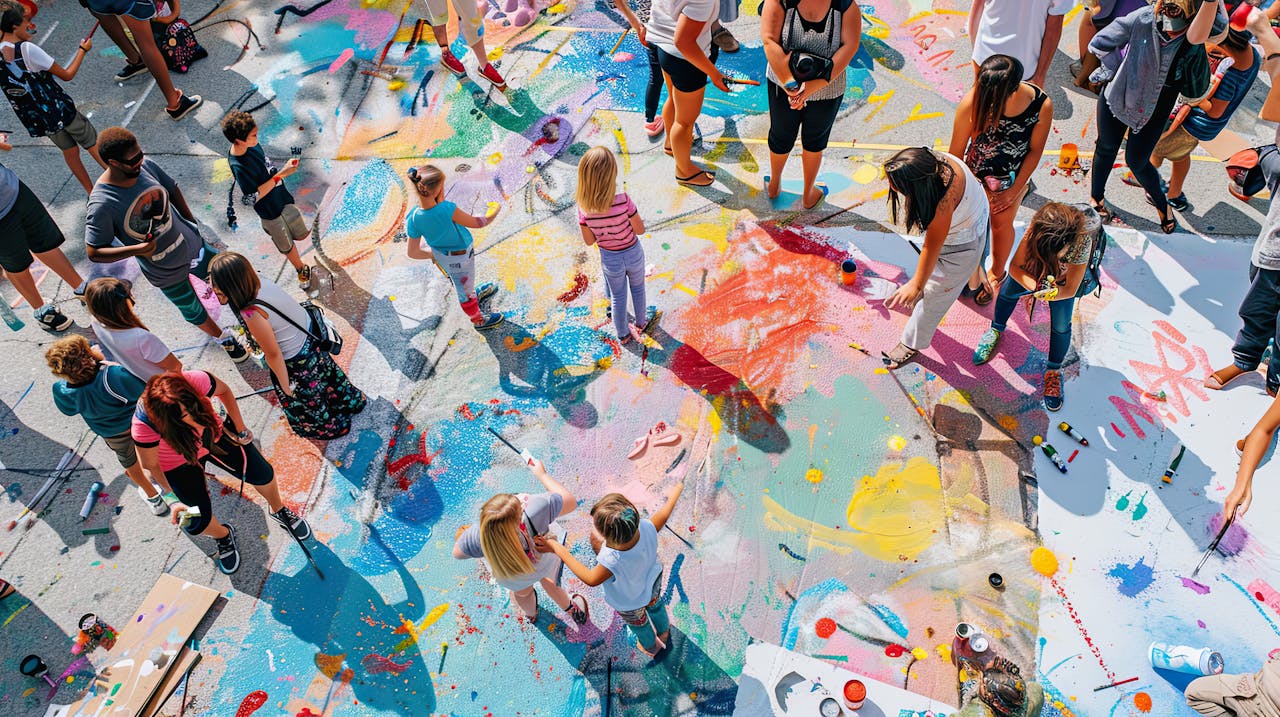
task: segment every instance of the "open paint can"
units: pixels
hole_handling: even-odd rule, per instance
[[[856,281],[857,264],[851,259],[847,259],[841,262],[841,280],[844,285],[853,285]]]
[[[957,623],[956,630],[956,636],[962,640],[967,640],[981,633],[976,626],[966,622]]]
[[[839,703],[833,698],[828,697],[823,699],[819,705],[819,714],[823,717],[841,717],[845,714]]]
[[[1221,654],[1209,648],[1196,648],[1153,641],[1149,648],[1150,661],[1155,668],[1202,676],[1221,674],[1225,665]]]
[[[845,706],[850,709],[857,710],[863,707],[867,694],[865,684],[858,680],[854,679],[846,682],[843,689],[843,694]]]

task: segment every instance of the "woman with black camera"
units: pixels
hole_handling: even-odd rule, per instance
[[[861,12],[848,0],[765,0],[761,20],[762,39],[768,63],[766,75],[768,80],[770,173],[765,179],[768,196],[772,199],[779,195],[783,169],[799,134],[802,143],[803,189],[802,201],[805,209],[812,209],[826,196],[827,186],[814,183],[846,88],[846,69],[859,49],[861,30]]]

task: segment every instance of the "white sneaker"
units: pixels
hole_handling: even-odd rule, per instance
[[[156,495],[152,497],[148,497],[144,492],[141,487],[136,487],[138,494],[148,505],[155,516],[165,516],[170,512],[168,505],[163,497],[163,493],[158,491]]]

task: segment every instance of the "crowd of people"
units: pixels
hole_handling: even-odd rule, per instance
[[[1077,85],[1098,94],[1089,202],[1042,204],[1017,242],[1014,219],[1033,187],[1055,116],[1045,85],[1072,0],[974,0],[969,17],[974,81],[958,105],[948,150],[905,147],[883,162],[891,222],[923,239],[915,269],[884,305],[910,312],[898,344],[882,353],[886,366],[898,369],[927,349],[950,307],[963,295],[992,310],[992,321],[973,352],[974,365],[990,362],[1020,300],[1049,304],[1050,338],[1041,389],[1046,410],[1059,411],[1065,402],[1061,370],[1070,348],[1075,300],[1099,289],[1107,225],[1116,220],[1104,194],[1123,144],[1126,182],[1143,189],[1163,233],[1177,230],[1176,213],[1192,210],[1184,186],[1193,149],[1221,133],[1262,72],[1280,80],[1280,38],[1271,26],[1280,2],[1265,11],[1227,0],[1104,0],[1089,4],[1080,26],[1080,58],[1069,67]],[[142,276],[236,363],[258,357],[289,427],[300,437],[325,441],[345,435],[367,401],[332,358],[342,344],[318,306],[296,300],[238,253],[213,247],[176,182],[123,126],[97,130],[58,82],[73,80],[92,46],[91,33],[65,68],[33,42],[37,8],[31,0],[0,0],[0,86],[30,135],[50,138],[87,194],[84,239],[88,260],[99,265],[135,259]],[[113,277],[85,280],[60,249],[66,238],[43,205],[13,171],[0,165],[0,265],[46,331],[64,332],[73,322],[42,296],[29,270],[34,259],[46,265],[85,303],[96,342],[77,334],[56,340],[46,353],[56,406],[103,438],[151,511],[216,542],[215,563],[228,575],[240,566],[233,527],[215,516],[203,468],[210,463],[254,486],[278,522],[301,541],[311,537],[307,521],[282,503],[273,468],[256,447],[228,383],[207,371],[191,370],[142,319],[162,309],[137,305],[131,283]],[[536,495],[503,493],[484,503],[477,525],[459,532],[454,556],[481,560],[530,620],[538,620],[537,585],[578,624],[588,621],[588,601],[559,587],[562,565],[603,594],[651,657],[669,645],[670,622],[661,601],[657,539],[681,493],[680,481],[650,518],[619,493],[604,496],[590,509],[595,566],[586,566],[566,546],[557,519],[576,510],[579,501],[537,461],[528,464],[546,491]],[[862,39],[862,12],[851,0],[763,0],[759,11],[769,120],[769,167],[761,189],[776,204],[789,157],[800,140],[802,191],[796,201],[807,211],[827,200],[828,188],[817,180]],[[694,162],[694,130],[709,83],[724,93],[735,83],[715,66],[719,55],[740,46],[725,24],[737,18],[738,0],[613,0],[644,47],[650,75],[643,98],[644,131],[662,142],[678,184],[696,189],[716,183],[716,173]],[[619,342],[643,342],[661,314],[646,302],[642,211],[620,184],[617,158],[609,148],[593,146],[579,159],[576,201],[582,240],[599,249],[609,316]],[[405,216],[408,258],[430,261],[452,281],[462,309],[479,332],[501,325],[503,314],[483,308],[498,286],[478,281],[472,232],[496,220],[499,203],[474,216],[447,199],[445,171],[430,163],[409,169],[407,181],[418,201]],[[169,116],[179,121],[202,102],[175,87],[171,76],[204,56],[173,0],[81,0],[126,58],[119,82],[147,72],[157,81]],[[262,147],[253,115],[236,109],[221,121],[231,173],[305,291],[313,277],[297,246],[313,236],[285,181],[299,168],[296,157],[278,166]],[[1280,205],[1273,204],[1255,249],[1232,365],[1214,372],[1205,385],[1218,390],[1258,367],[1280,324]],[[1250,506],[1252,475],[1280,425],[1280,398],[1238,448],[1244,457],[1223,517],[1241,516]],[[1280,186],[1280,153],[1274,144],[1248,151],[1228,175],[1240,197]],[[490,59],[472,0],[452,0],[460,31],[476,58],[479,77],[501,91],[507,83]],[[449,2],[428,0],[424,16],[439,44],[441,65],[460,77],[469,70],[448,48]],[[1014,667],[973,688],[974,695],[1008,694],[1018,672]],[[1271,352],[1267,391],[1280,393],[1280,351]],[[103,169],[95,179],[81,160],[81,148]],[[243,339],[218,323],[224,305]],[[1268,101],[1261,119],[1280,122],[1280,109]],[[1173,165],[1168,181],[1159,172],[1164,159]]]

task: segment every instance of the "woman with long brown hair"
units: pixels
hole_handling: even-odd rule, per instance
[[[232,526],[214,517],[204,467],[210,462],[253,486],[269,505],[273,519],[292,532],[298,540],[306,540],[312,534],[308,524],[283,503],[271,466],[252,442],[253,436],[245,425],[231,388],[208,372],[186,371],[181,373],[164,373],[151,378],[139,401],[132,423],[131,432],[141,464],[164,490],[172,491],[180,501],[171,506],[174,523],[184,514],[183,529],[190,535],[206,535],[217,540],[216,562],[222,572],[229,575],[238,570],[240,559]],[[228,417],[224,422],[214,410],[210,397],[217,397]]]
[[[1088,276],[1088,266],[1096,241],[1106,241],[1101,229],[1101,220],[1092,209],[1051,202],[1039,209],[1033,217],[1009,267],[1009,281],[1002,285],[996,303],[992,325],[982,336],[972,358],[975,365],[984,364],[992,358],[1009,319],[1020,298],[1036,293],[1046,299],[1050,308],[1050,343],[1043,380],[1044,404],[1049,411],[1059,411],[1063,403],[1061,368],[1071,344],[1073,311],[1076,298],[1096,288],[1096,277]]]
[[[210,285],[220,302],[230,306],[264,356],[285,417],[296,434],[306,438],[331,439],[346,435],[350,430],[353,416],[361,412],[367,403],[364,394],[354,386],[328,353],[317,348],[308,312],[280,287],[257,273],[245,257],[232,251],[217,254],[210,262]]]
[[[182,371],[182,363],[171,352],[161,339],[154,335],[134,312],[134,302],[131,282],[104,276],[88,283],[83,300],[91,317],[91,326],[107,357],[119,363],[131,373],[144,381],[155,375],[169,371]]]

